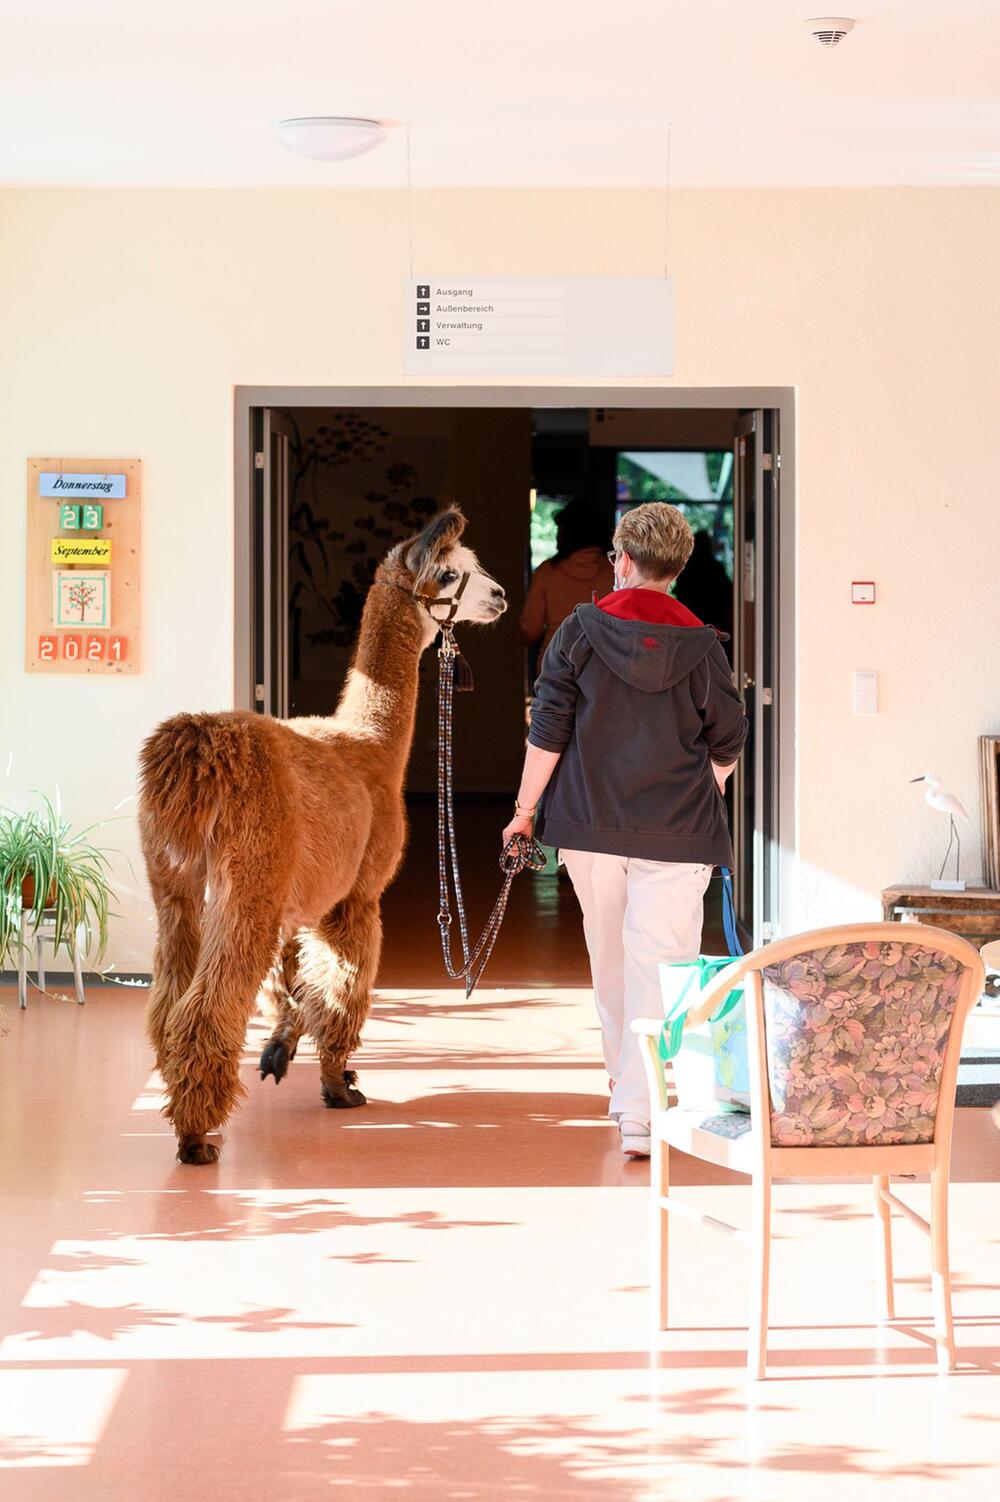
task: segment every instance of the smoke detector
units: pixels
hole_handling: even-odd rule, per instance
[[[807,19],[804,23],[811,33],[822,46],[828,49],[834,49],[840,42],[855,26],[855,20],[847,17],[818,17]]]

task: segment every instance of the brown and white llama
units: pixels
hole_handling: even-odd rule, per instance
[[[366,1104],[348,1064],[367,1016],[381,948],[380,898],[401,864],[406,836],[403,784],[414,729],[419,661],[445,616],[485,625],[507,609],[504,593],[460,542],[466,519],[453,508],[439,515],[416,537],[395,547],[379,566],[365,605],[356,653],[334,716],[280,720],[248,712],[179,715],[161,724],[142,747],[139,819],[144,853],[159,923],[146,1021],[167,1096],[165,1112],[176,1130],[182,1163],[215,1162],[219,1150],[206,1137],[228,1119],[243,1089],[238,1072],[249,1018],[265,981],[278,1023],[261,1059],[261,1074],[281,1080],[304,1030],[318,1047],[323,1100],[332,1108]]]

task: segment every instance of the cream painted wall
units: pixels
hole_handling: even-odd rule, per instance
[[[232,409],[235,384],[401,384],[398,326],[401,276],[407,267],[405,204],[397,193],[13,190],[0,194],[2,587],[4,801],[59,784],[69,813],[89,822],[133,792],[136,746],[157,720],[181,708],[225,707],[232,697]],[[906,779],[932,768],[978,812],[975,736],[1000,729],[999,562],[1000,191],[974,190],[677,191],[672,208],[672,267],[677,279],[676,378],[676,385],[795,385],[798,411],[800,876],[795,923],[874,915],[882,884],[928,876],[945,831]],[[144,673],[117,682],[23,674],[24,460],[32,454],[135,454],[144,460]],[[420,193],[414,225],[419,265],[439,271],[626,273],[658,269],[663,201],[654,192]],[[149,968],[153,932],[140,870],[134,881],[124,859],[112,958],[122,971]],[[881,714],[866,720],[851,715],[850,672],[857,666],[881,671]],[[849,606],[851,577],[877,579],[880,601],[873,611]],[[127,820],[106,836],[139,866],[133,828]],[[978,871],[978,834],[968,838],[969,873]]]

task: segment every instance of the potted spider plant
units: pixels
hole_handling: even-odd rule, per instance
[[[48,798],[42,797],[40,808],[21,812],[0,809],[0,968],[16,962],[23,914],[30,934],[37,928],[45,913],[54,919],[54,944],[75,951],[79,941],[94,963],[99,963],[107,944],[110,903],[109,864],[107,856],[89,838],[96,825],[74,833],[69,821]]]

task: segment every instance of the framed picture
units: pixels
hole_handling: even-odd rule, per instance
[[[111,575],[109,570],[97,571],[56,570],[53,575],[53,623],[58,627],[85,626],[110,627]]]
[[[1000,891],[1000,734],[979,737],[983,851],[983,857],[986,882],[991,889]]]

